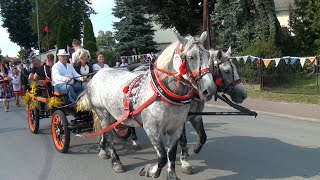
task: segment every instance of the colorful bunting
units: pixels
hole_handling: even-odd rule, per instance
[[[300,63],[303,69],[306,59],[307,58],[302,57],[304,58],[300,58]]]
[[[245,64],[249,56],[244,56],[242,57],[244,61],[244,62]]]
[[[286,56],[282,58],[284,59],[286,64],[290,63],[289,62],[290,56]]]
[[[275,60],[273,59],[263,59],[264,64],[267,69],[270,64],[272,60]]]
[[[239,57],[235,57],[238,62],[240,62],[240,61],[242,57],[238,56]]]
[[[275,63],[276,63],[275,67],[277,67],[281,59],[279,58],[275,58]]]
[[[296,57],[290,57],[291,61],[290,60],[290,64],[293,64],[291,65],[295,64],[298,58]]]
[[[251,56],[250,56],[251,63],[252,62],[253,62],[259,57]]]

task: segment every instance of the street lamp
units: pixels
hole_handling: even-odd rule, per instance
[[[39,59],[41,62],[41,53],[40,38],[39,23],[39,14],[38,16],[39,11],[38,0],[36,0],[36,9],[37,23],[37,28],[38,40],[39,54]]]

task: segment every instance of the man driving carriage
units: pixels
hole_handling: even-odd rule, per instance
[[[81,75],[77,73],[73,66],[71,64],[67,63],[69,54],[65,49],[59,49],[57,56],[59,61],[53,65],[52,70],[52,86],[54,86],[54,91],[57,92],[68,95],[68,99],[72,102],[70,103],[75,103],[77,98],[76,92],[80,92],[83,90],[81,85],[76,84],[74,83],[74,79],[81,81],[86,81],[86,78],[82,77],[81,76]]]

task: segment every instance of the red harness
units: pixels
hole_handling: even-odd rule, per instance
[[[166,88],[162,81],[160,79],[158,72],[163,73],[169,76],[178,76],[177,84],[180,84],[183,78],[182,75],[187,74],[192,80],[190,83],[195,87],[195,78],[201,77],[203,73],[211,72],[210,68],[203,69],[198,72],[188,72],[187,67],[185,60],[184,60],[179,69],[180,73],[165,71],[156,67],[156,59],[155,62],[151,64],[149,72],[143,75],[140,75],[133,80],[129,85],[124,87],[123,92],[125,97],[124,100],[124,117],[106,128],[103,129],[94,133],[85,134],[80,136],[85,138],[97,136],[112,130],[120,124],[131,117],[143,128],[143,124],[134,116],[140,113],[151,104],[159,97],[163,101],[170,104],[175,106],[187,104],[191,102],[195,96],[194,90],[190,90],[188,94],[182,96],[178,95]],[[150,73],[151,78],[150,83],[154,92],[154,94],[145,102],[139,107],[133,111],[131,109],[131,102],[130,98],[132,93],[131,93],[136,84],[140,82],[143,77],[148,75]],[[179,55],[181,54],[180,45],[178,45],[177,51]]]

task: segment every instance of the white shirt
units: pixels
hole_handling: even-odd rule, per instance
[[[80,69],[80,73],[83,77],[84,76],[89,74],[89,66],[87,65],[83,66],[85,67],[81,66]]]
[[[79,49],[73,53],[72,54],[72,63],[75,63],[80,61],[79,55],[79,51],[85,48],[81,48]],[[89,51],[88,50],[84,50],[87,51],[88,55],[89,55],[89,59],[91,59],[91,56]]]
[[[93,64],[92,69],[93,67],[93,71],[97,71],[101,69],[102,69],[99,64],[95,63],[97,64]],[[106,64],[105,63],[103,68],[111,68]]]
[[[67,63],[65,67],[59,60],[58,62],[53,65],[52,70],[52,85],[54,86],[58,84],[65,83],[67,78],[72,78],[77,77],[74,79],[80,80],[80,75],[79,75],[71,64]],[[73,84],[74,82],[74,80],[73,80],[69,82],[69,84]]]
[[[11,74],[9,77],[13,80],[11,80],[12,86],[14,91],[21,91],[21,85],[20,74],[16,74],[16,75]]]

